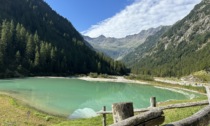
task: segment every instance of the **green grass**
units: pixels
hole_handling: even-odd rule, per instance
[[[0,95],[0,126],[39,126],[46,126],[54,124],[57,124],[65,120],[67,120],[66,119],[59,117],[50,115],[39,111],[35,109],[28,106],[20,101],[5,95]],[[29,114],[27,113],[30,112]]]
[[[125,76],[126,79],[137,80],[141,80],[150,81],[154,81],[154,78],[152,76],[146,75],[128,75],[130,76]]]
[[[165,87],[172,88],[176,87],[174,88],[186,89],[196,91],[202,93],[206,93],[206,91],[205,87],[195,87],[190,85],[186,85],[172,84],[161,82],[149,81],[147,82],[154,86],[160,86]]]
[[[197,102],[205,100],[207,100],[207,96],[203,96],[205,95],[201,96],[197,98],[189,100],[172,100],[164,102],[158,103],[158,106],[165,106],[173,104],[185,103],[192,102]]]
[[[53,125],[54,126],[102,126],[102,116],[97,116],[99,117],[96,117],[88,119],[81,119],[71,120],[65,121],[59,124]],[[113,115],[107,114],[107,125],[109,125],[113,123],[112,116]]]
[[[169,123],[177,121],[188,117],[192,115],[202,109],[204,106],[198,106],[196,107],[181,108],[177,109],[164,110],[165,120],[164,124],[169,124]]]
[[[14,99],[6,96],[1,96],[1,99],[8,101],[8,102],[11,106],[5,108],[3,105],[4,109],[12,110],[14,109],[18,109],[19,113],[25,112],[23,113],[26,113],[29,109],[31,112],[31,121],[27,121],[25,115],[20,115],[19,119],[20,123],[16,120],[16,113],[10,113],[1,123],[2,119],[0,122],[1,126],[12,125],[19,125],[46,126],[50,125],[51,126],[101,126],[102,124],[102,118],[101,114],[100,116],[88,119],[84,119],[70,120],[60,117],[52,116],[48,114],[35,110],[34,109],[24,105],[20,103]],[[164,124],[165,124],[179,120],[180,120],[189,116],[190,116],[198,111],[204,107],[205,106],[198,106],[196,107],[192,107],[176,109],[164,110],[165,120]],[[203,100],[207,100],[205,96],[204,96],[197,99],[189,100],[179,100],[169,101],[158,104],[158,106],[163,106],[171,104],[183,103],[190,102],[194,102]],[[107,125],[109,125],[113,123],[112,115],[111,114],[107,114]],[[2,106],[0,103],[0,107],[2,108]],[[7,114],[5,113],[0,113],[3,114]]]
[[[203,71],[200,71],[193,73],[194,76],[200,79],[204,82],[210,82],[210,73],[206,71],[202,70]]]
[[[153,86],[159,86],[171,88],[177,87],[175,88],[180,88],[196,91],[202,93],[206,93],[206,91],[205,87],[196,87],[189,85],[187,85],[173,84],[162,82],[158,82],[153,80],[155,79],[151,76],[143,75],[131,75],[129,76],[125,76],[126,79],[136,80],[140,80],[144,81],[149,84]],[[165,78],[167,79],[175,81],[179,79],[176,78]]]
[[[164,124],[168,124],[172,122],[178,121],[182,119],[186,118],[192,115],[200,110],[206,106],[196,106],[194,107],[180,108],[172,109],[164,110],[165,120]],[[200,97],[195,99],[189,100],[177,100],[169,101],[158,104],[158,106],[165,106],[173,104],[183,103],[192,102],[196,102],[204,100],[207,100],[207,97],[205,96]]]
[[[16,100],[12,98],[10,98],[9,101],[11,105],[18,107],[18,104]]]

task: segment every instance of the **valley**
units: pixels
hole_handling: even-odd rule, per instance
[[[135,48],[144,43],[145,43],[146,39],[150,36],[151,36],[155,34],[162,29],[163,26],[162,26],[155,28],[151,28],[147,30],[144,30],[139,33],[134,35],[130,35],[123,38],[118,38],[108,37],[108,38],[102,35],[96,38],[91,38],[87,36],[84,36],[84,39],[91,44],[93,48],[97,51],[103,52],[105,54],[116,60],[121,60],[128,54],[133,51],[134,51]]]
[[[107,106],[107,111],[112,111],[112,103],[129,102],[133,102],[133,108],[137,109],[150,107],[149,99],[152,97],[157,97],[158,107],[166,105],[180,103],[199,102],[207,99],[210,82],[210,0],[197,0],[193,1],[187,0],[183,0],[171,2],[166,0],[158,1],[149,0],[121,1],[116,5],[110,1],[91,2],[89,1],[69,1],[58,3],[47,0],[0,0],[0,109],[0,125],[5,126],[11,125],[40,126],[66,126],[70,125],[75,126],[85,125],[98,126],[102,124],[101,119],[101,115],[97,115],[103,106]],[[163,111],[166,116],[163,124],[174,122],[190,116],[205,107],[201,105],[187,108],[177,108]],[[107,115],[107,124],[113,124],[112,115]],[[67,10],[63,8],[67,5]],[[109,11],[107,8],[109,4]]]

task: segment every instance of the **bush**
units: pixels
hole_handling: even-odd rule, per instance
[[[49,121],[54,118],[50,116],[46,116],[45,119],[47,121]]]
[[[92,78],[97,78],[98,76],[98,74],[96,73],[89,73],[89,76]]]
[[[128,79],[136,80],[140,80],[153,81],[155,79],[151,76],[147,75],[132,75],[125,77]]]

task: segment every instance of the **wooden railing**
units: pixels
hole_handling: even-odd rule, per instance
[[[201,110],[189,117],[179,121],[174,122],[170,124],[166,124],[165,126],[208,126],[210,123],[210,105],[208,104],[208,106],[207,106]],[[206,88],[206,90],[208,98],[208,102],[209,104],[210,102],[210,87],[208,86],[204,87]]]
[[[179,121],[164,125],[165,126],[208,126],[210,122],[210,105],[209,105],[203,109],[199,111],[193,115],[189,117]]]
[[[121,121],[117,123],[115,123],[109,126],[140,126],[138,125],[143,126],[154,126],[162,124],[164,122],[165,118],[163,115],[163,111],[160,109],[151,109],[150,111],[137,115]]]
[[[208,100],[203,100],[205,101],[194,102],[186,103],[174,104],[165,106],[157,107],[158,108],[164,110],[178,108],[184,108],[188,107],[199,106],[208,105],[209,104]],[[151,110],[151,108],[144,108],[142,109],[134,109],[134,112],[138,112],[136,113],[141,112],[145,112]],[[104,115],[108,114],[112,114],[112,111],[102,111],[104,110],[97,112],[97,114],[102,114],[100,115],[106,114]]]
[[[196,106],[208,105],[208,106],[191,116],[182,120],[168,124],[164,125],[167,126],[207,126],[210,122],[210,104],[209,106],[210,100],[210,87],[206,87],[207,94],[208,98],[208,100],[197,102],[188,103],[176,104],[166,106],[156,107],[156,98],[154,97],[153,96],[150,100],[151,103],[150,108],[138,109],[132,110],[134,112],[127,112],[131,109],[126,110],[126,112],[123,112],[126,107],[127,104],[125,103],[117,103],[118,106],[121,106],[119,107],[114,107],[119,109],[115,110],[109,111],[105,111],[107,107],[103,107],[103,110],[105,110],[97,113],[103,115],[103,126],[106,126],[106,114],[113,114],[113,118],[114,122],[115,123],[110,126],[152,126],[159,125],[163,123],[165,118],[163,115],[163,110],[170,109],[178,108],[182,108]],[[145,112],[135,116],[126,116],[127,113],[133,113],[136,112]],[[128,117],[126,118],[121,118],[123,117]],[[112,105],[112,109],[114,109],[113,107]],[[128,108],[131,106],[127,106]],[[120,111],[116,113],[116,111]],[[130,102],[129,105],[131,105]]]

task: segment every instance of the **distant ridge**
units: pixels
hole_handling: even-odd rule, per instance
[[[120,38],[106,37],[102,35],[96,38],[91,38],[87,36],[84,36],[84,39],[91,44],[93,48],[101,52],[102,52],[116,60],[120,60],[124,58],[123,57],[134,50],[134,48],[138,47],[140,45],[145,41],[147,37],[154,34],[160,30],[162,26],[155,28],[149,28],[151,29],[141,31],[139,34],[130,35],[123,38]]]

